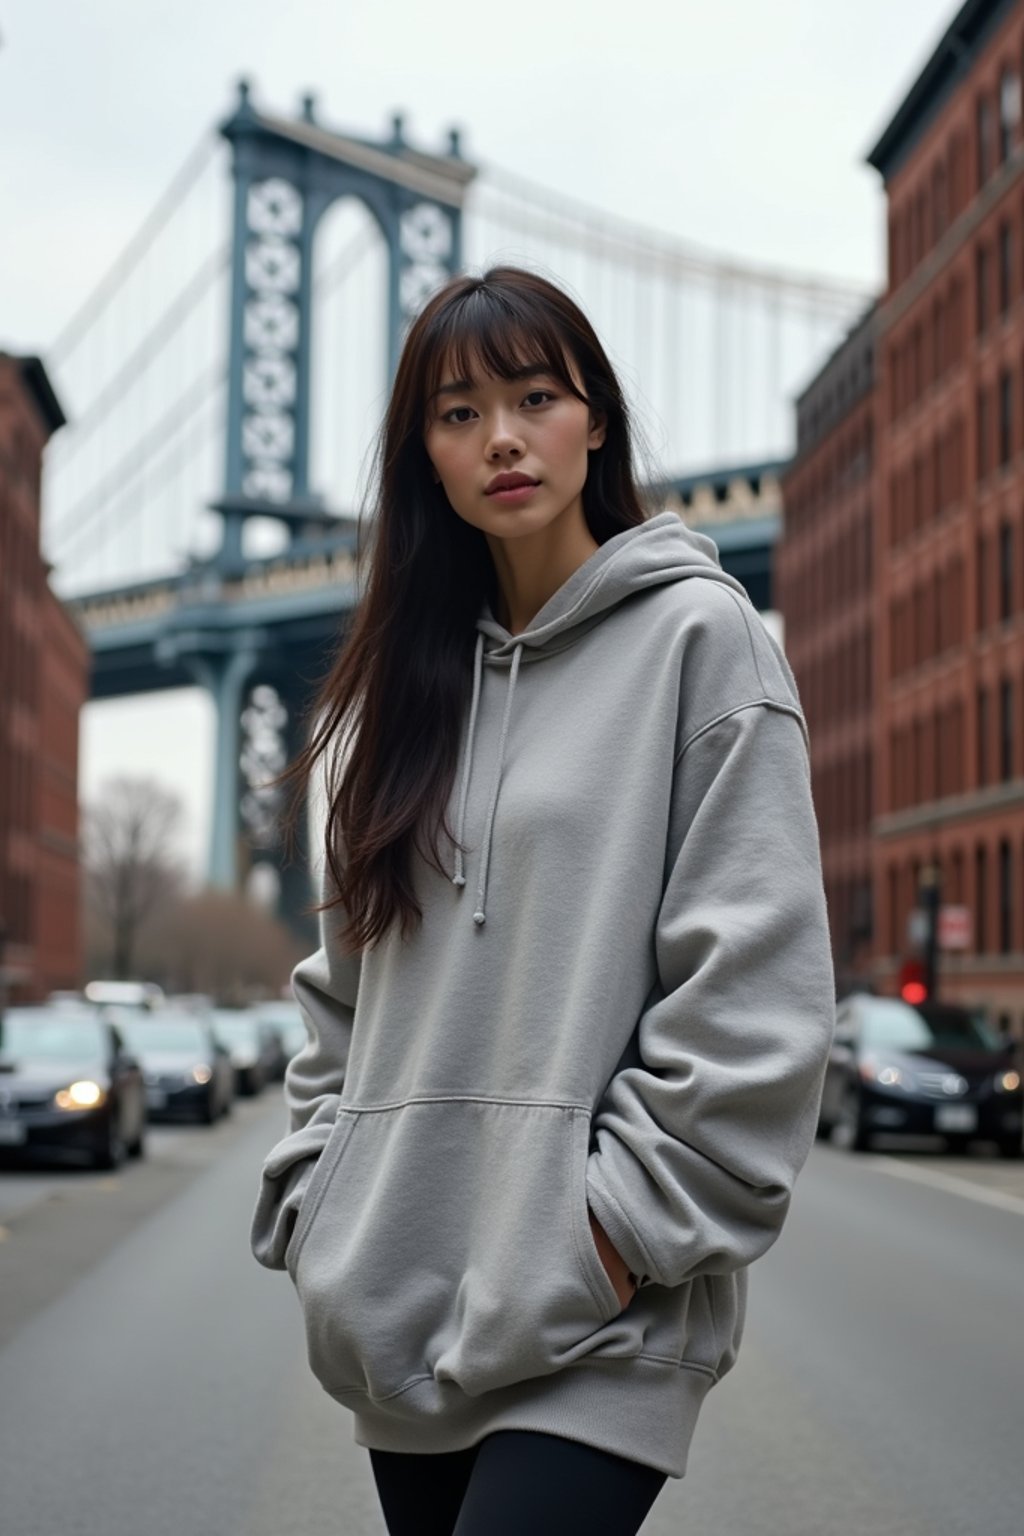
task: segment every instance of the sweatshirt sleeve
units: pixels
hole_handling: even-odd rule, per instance
[[[587,1198],[610,1239],[640,1281],[674,1287],[699,1274],[726,1273],[745,1267],[767,1250],[781,1231],[797,1176],[812,1147],[834,1019],[834,977],[803,717],[795,706],[759,699],[715,720],[684,745],[674,772],[666,873],[654,936],[658,983],[636,1026],[639,1063],[616,1072],[594,1112],[594,1149],[587,1164]]]
[[[327,930],[342,927],[342,914],[337,907],[320,915],[320,947],[292,970],[292,989],[303,1013],[308,1042],[288,1063],[284,1080],[284,1095],[288,1116],[288,1132],[268,1153],[262,1165],[258,1198],[251,1225],[250,1244],[255,1258],[268,1269],[285,1269],[284,1256],[306,1185],[330,1135],[336,1117],[345,1078],[359,983],[361,952],[345,952]]]

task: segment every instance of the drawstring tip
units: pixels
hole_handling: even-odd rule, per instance
[[[485,913],[481,910],[479,910],[474,913],[474,921],[478,926],[484,924],[485,920]]]
[[[463,887],[466,883],[466,879],[464,875],[459,874],[452,877],[452,883],[457,887]]]

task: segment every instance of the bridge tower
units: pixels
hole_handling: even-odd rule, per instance
[[[226,451],[223,494],[211,505],[223,521],[222,541],[205,569],[206,579],[235,580],[244,572],[243,531],[248,519],[271,517],[287,527],[289,545],[332,523],[336,516],[309,482],[314,239],[324,212],[341,197],[362,201],[383,235],[388,277],[387,337],[388,376],[392,378],[408,325],[429,295],[462,268],[462,200],[476,170],[461,157],[458,129],[451,129],[446,153],[437,156],[414,148],[406,141],[402,116],[393,117],[391,138],[380,142],[336,132],[319,123],[313,96],[304,97],[301,118],[292,120],[258,111],[243,80],[234,112],[219,127],[233,150],[234,199]],[[163,638],[161,650],[164,663],[186,669],[212,696],[216,712],[214,798],[207,878],[215,887],[235,889],[239,881],[239,770],[242,713],[249,690],[271,674],[290,718],[285,734],[290,753],[298,746],[294,725],[307,701],[301,679],[283,682],[266,634],[257,626],[246,633],[206,626]],[[308,898],[305,870],[283,871],[282,911],[293,920]]]

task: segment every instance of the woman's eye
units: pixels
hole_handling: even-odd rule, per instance
[[[461,411],[469,411],[471,408],[463,406],[451,408],[448,412],[445,413],[442,419],[447,421],[453,418],[456,412]]]
[[[529,392],[529,393],[525,398],[529,400],[534,396],[540,395],[547,399],[552,399],[554,398],[553,394],[549,391],[541,389],[537,389]]]

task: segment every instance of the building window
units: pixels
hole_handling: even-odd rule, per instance
[[[975,256],[976,316],[976,328],[979,335],[984,334],[988,327],[990,319],[989,302],[990,280],[990,263],[988,245],[979,244]]]
[[[1004,782],[1010,780],[1013,776],[1014,736],[1013,702],[1014,692],[1012,680],[1004,677],[1000,685],[1000,775]]]
[[[1017,125],[1020,117],[1021,102],[1019,77],[1012,70],[1005,68],[1000,77],[999,100],[1000,117],[999,130],[999,145],[1000,161],[1004,161],[1012,151],[1015,141]]]
[[[988,744],[989,728],[988,693],[986,686],[980,686],[977,691],[977,737],[976,748],[977,770],[977,784],[982,787],[987,784],[989,775]]]
[[[1000,618],[1004,621],[1011,617],[1013,605],[1013,529],[1011,524],[1004,522],[999,529],[999,570]]]
[[[999,947],[1001,953],[1006,954],[1012,950],[1013,904],[1013,885],[1012,852],[1008,839],[1001,839],[999,847]]]
[[[1003,370],[1000,375],[998,389],[999,425],[999,463],[1003,466],[1007,465],[1012,457],[1013,435],[1013,399],[1012,376],[1009,370]]]
[[[987,909],[986,892],[988,874],[987,869],[987,853],[984,845],[977,845],[975,851],[975,952],[980,955],[987,952]]]
[[[986,183],[995,167],[995,124],[991,101],[985,94],[978,98],[976,116],[977,148],[977,189],[980,190]]]
[[[986,590],[986,577],[987,541],[984,533],[979,531],[976,542],[976,629],[980,632],[986,627],[987,619]]]
[[[1009,310],[1012,300],[1013,248],[1012,229],[1009,223],[1004,221],[1000,227],[998,241],[998,274],[1000,311],[1004,314]]]
[[[936,243],[944,232],[949,222],[945,166],[940,162],[934,166],[932,181],[932,203],[933,239]]]
[[[980,385],[977,392],[976,407],[977,471],[977,477],[980,481],[989,473],[989,409],[988,390],[985,385]]]

